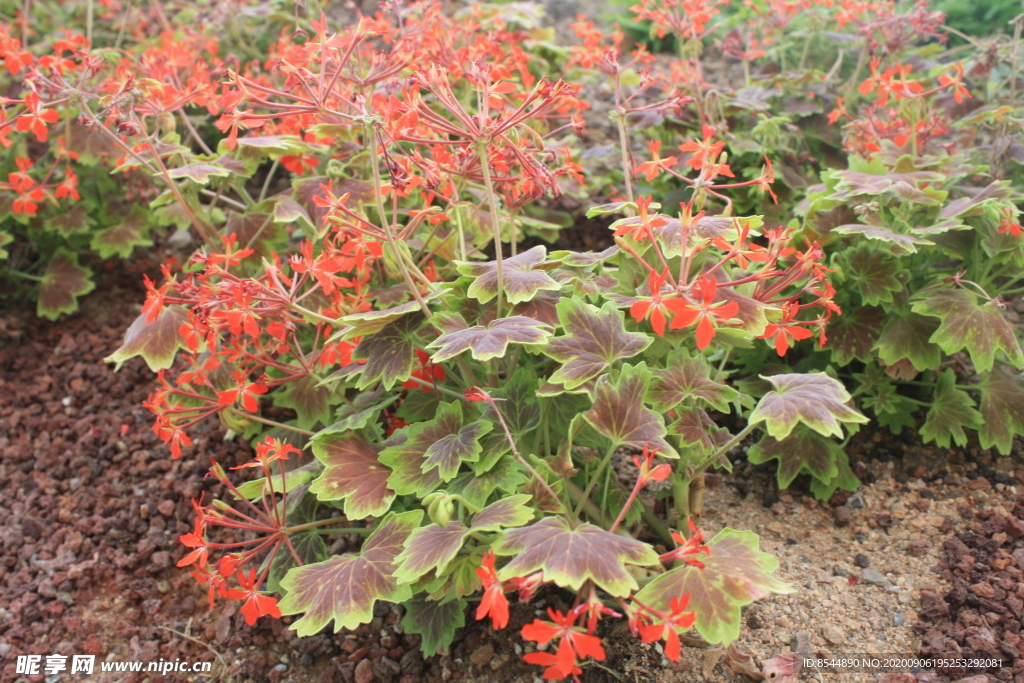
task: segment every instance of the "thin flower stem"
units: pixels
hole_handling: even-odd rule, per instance
[[[700,464],[694,471],[698,474],[702,473],[705,469],[716,461],[723,455],[727,453],[733,448],[740,443],[758,426],[758,423],[749,423],[745,428],[738,433]]]
[[[480,141],[477,146],[477,150],[480,161],[485,188],[490,210],[490,220],[495,249],[497,286],[497,294],[496,305],[497,317],[501,319],[504,296],[504,279],[502,246],[498,218],[497,202],[489,167],[489,161],[485,142]]]
[[[615,520],[608,531],[614,533],[624,518],[638,495],[641,488],[646,485],[646,481],[640,478],[638,478],[630,494]]]
[[[241,413],[235,409],[235,414],[242,418],[254,421],[263,424],[295,432],[308,436],[314,436],[316,432],[311,431],[278,422],[257,416],[246,413]]]
[[[348,521],[341,517],[335,517],[327,519],[321,520],[288,527],[284,531],[289,534],[300,532],[305,530],[324,526],[342,521]],[[329,530],[335,533],[351,533],[368,534],[372,532],[372,529],[363,527],[345,527],[343,528],[336,528]]]
[[[619,444],[613,444],[607,451],[591,478],[586,489],[583,494],[583,500],[589,500],[591,494],[605,468],[608,466],[614,454],[618,448]],[[582,500],[574,512],[574,516],[578,519],[583,507]]]

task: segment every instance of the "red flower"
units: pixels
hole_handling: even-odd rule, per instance
[[[256,570],[251,567],[247,578],[242,570],[236,575],[243,590],[233,589],[228,589],[225,594],[232,599],[243,599],[244,603],[240,609],[248,625],[254,625],[260,616],[266,616],[281,617],[281,612],[277,605],[277,599],[258,592],[258,586],[255,579]]]
[[[689,307],[688,301],[679,297],[663,297],[661,291],[667,276],[667,272],[660,274],[652,270],[648,280],[648,287],[652,296],[636,302],[630,307],[630,315],[638,322],[645,320],[649,315],[652,328],[659,336],[664,336],[665,327],[667,322],[666,311],[670,315],[684,314]]]
[[[259,408],[258,397],[268,391],[268,387],[258,382],[249,383],[244,371],[237,371],[233,373],[239,388],[217,392],[219,405],[231,405],[240,399],[244,410],[251,413],[257,412]]]
[[[25,132],[31,130],[41,142],[47,142],[48,136],[47,123],[55,123],[60,119],[60,115],[55,109],[40,109],[40,102],[38,93],[31,92],[25,96],[25,104],[28,110],[17,119],[16,128],[19,132]]]
[[[681,151],[693,153],[685,163],[697,170],[701,170],[706,163],[714,163],[726,146],[724,141],[714,142],[715,128],[703,124],[702,129],[703,141],[689,140],[678,147]]]
[[[548,612],[551,622],[536,619],[530,624],[524,626],[521,632],[523,638],[544,645],[557,638],[561,640],[556,655],[549,652],[534,652],[524,656],[525,662],[548,667],[543,675],[545,679],[555,679],[578,675],[583,672],[577,665],[580,660],[589,657],[602,662],[606,657],[600,638],[585,633],[573,624],[580,613],[573,611],[565,616],[559,611],[548,608]]]
[[[1022,226],[1014,220],[1013,210],[1009,208],[1003,209],[1004,217],[1001,221],[998,227],[999,232],[1005,234],[1009,234],[1015,237],[1020,238],[1022,235]]]
[[[800,325],[799,321],[793,320],[800,308],[800,304],[794,304],[785,308],[783,318],[779,323],[767,325],[760,338],[768,339],[775,337],[774,345],[779,356],[784,356],[790,347],[790,340],[802,340],[810,338],[814,334],[811,330]]]
[[[497,630],[507,626],[509,619],[509,605],[504,593],[502,583],[498,579],[495,567],[495,555],[493,551],[488,551],[483,557],[482,566],[475,571],[484,586],[484,593],[475,615],[476,620],[484,619],[489,615],[492,621],[492,627]]]
[[[669,325],[670,329],[682,329],[697,321],[696,336],[697,348],[703,350],[708,346],[714,337],[716,328],[715,320],[729,320],[737,315],[739,308],[737,301],[731,301],[718,306],[713,303],[717,290],[717,282],[712,276],[705,276],[696,281],[694,288],[701,300],[700,304],[688,304],[679,312],[675,316]]]
[[[679,544],[677,548],[661,555],[659,559],[664,563],[681,560],[692,566],[703,569],[705,565],[694,557],[700,552],[710,556],[710,549],[703,544],[703,532],[695,526],[692,520],[688,518],[687,522],[691,532],[690,538],[686,539],[677,531],[671,531],[673,539]]]
[[[187,547],[194,548],[191,552],[186,555],[177,563],[177,567],[184,567],[195,563],[200,570],[205,569],[208,559],[208,550],[207,543],[204,537],[204,530],[205,524],[201,517],[196,518],[194,532],[182,535],[179,538],[180,542]]]
[[[673,598],[670,604],[670,614],[666,616],[662,622],[645,625],[639,627],[642,642],[647,644],[664,639],[666,644],[665,653],[668,658],[673,661],[680,661],[680,640],[676,629],[687,629],[691,627],[696,619],[694,613],[685,611],[690,599],[690,594],[685,594],[681,597]]]

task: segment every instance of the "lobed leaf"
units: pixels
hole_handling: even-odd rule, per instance
[[[615,376],[605,375],[598,379],[595,386],[593,408],[584,414],[585,420],[601,434],[617,445],[625,445],[641,448],[647,446],[658,451],[664,457],[677,458],[678,454],[665,438],[666,430],[662,416],[658,413],[645,407],[644,402],[651,376],[644,362],[636,366],[624,365]]]
[[[463,599],[444,601],[436,601],[417,598],[405,603],[405,613],[402,622],[404,632],[421,635],[420,647],[424,657],[430,657],[445,651],[453,642],[456,630],[465,625],[465,612],[467,604]]]
[[[666,359],[666,368],[652,370],[653,381],[646,398],[656,411],[666,412],[688,399],[699,400],[724,413],[730,412],[730,403],[739,397],[739,393],[731,387],[711,379],[711,368],[702,355],[691,356],[685,348],[671,352]]]
[[[499,571],[499,579],[504,580],[524,576],[539,570],[544,572],[545,579],[563,587],[578,591],[588,579],[612,596],[625,597],[638,588],[637,584],[625,565],[653,566],[659,563],[658,556],[648,544],[612,533],[586,523],[570,528],[563,517],[548,517],[527,527],[507,531],[494,549],[498,555],[515,555],[513,560]]]
[[[874,347],[883,363],[890,366],[896,365],[905,359],[919,372],[937,368],[942,359],[941,349],[929,341],[938,326],[932,319],[909,311],[898,310],[896,314],[889,315]]]
[[[776,388],[759,401],[749,419],[750,424],[764,422],[769,435],[777,439],[785,439],[799,422],[825,436],[842,436],[841,423],[867,423],[869,419],[846,404],[852,399],[850,395],[839,381],[823,373],[794,373],[764,377]]]
[[[297,416],[297,423],[300,428],[309,430],[318,424],[329,424],[331,417],[331,402],[334,394],[331,388],[321,385],[318,379],[312,375],[307,375],[297,380],[289,382],[279,391],[274,394],[274,402],[276,406],[293,409]]]
[[[90,248],[99,254],[102,259],[115,257],[128,258],[136,246],[151,246],[153,242],[146,237],[150,221],[150,213],[145,209],[136,205],[121,222],[95,233],[90,241]]]
[[[491,321],[485,325],[467,326],[463,317],[455,315],[462,324],[462,329],[445,330],[444,334],[428,345],[428,348],[437,348],[432,357],[433,362],[442,362],[469,350],[474,359],[484,361],[505,356],[509,343],[530,344],[543,343],[551,334],[550,327],[532,318],[524,316],[514,316]]]
[[[542,246],[537,246],[511,257],[503,259],[503,288],[506,300],[512,305],[531,300],[542,290],[558,291],[562,287],[543,270],[534,270],[546,259],[546,249]],[[476,263],[456,261],[458,273],[475,278],[467,291],[467,295],[485,303],[496,297],[498,284],[497,273],[497,262]]]
[[[170,305],[164,308],[152,322],[147,322],[147,314],[142,314],[135,319],[126,331],[122,345],[104,360],[115,364],[115,371],[120,369],[124,362],[134,357],[141,355],[153,373],[171,367],[177,350],[186,346],[178,329],[187,320],[187,312],[182,306]]]
[[[903,291],[903,284],[899,278],[900,270],[899,264],[880,250],[871,248],[869,245],[862,243],[855,248],[844,252],[843,256],[846,266],[843,272],[847,279],[855,283],[865,304],[873,306],[880,303],[891,302],[894,294]]]
[[[311,440],[313,454],[324,464],[325,468],[318,478],[311,483],[310,490],[321,501],[333,501],[344,500],[344,515],[352,520],[380,516],[387,512],[397,493],[387,486],[392,470],[382,463],[379,458],[381,447],[367,442],[361,437],[334,432],[321,432]]]
[[[363,338],[353,352],[352,359],[365,361],[362,374],[357,384],[357,388],[364,389],[380,381],[385,389],[390,390],[396,382],[404,381],[409,378],[415,366],[415,337],[424,320],[422,313],[417,312],[399,317],[381,327],[377,332]]]
[[[942,322],[928,340],[939,345],[948,355],[966,348],[978,372],[986,372],[992,369],[998,351],[1002,351],[1010,362],[1019,369],[1024,367],[1024,355],[1018,342],[1015,330],[992,304],[978,305],[976,295],[961,288],[928,289],[918,295],[918,300],[911,305],[915,313],[937,318]]]
[[[828,340],[824,348],[831,350],[831,359],[839,366],[845,366],[855,359],[868,363],[873,359],[872,351],[880,336],[885,320],[885,311],[878,306],[861,306],[843,312],[841,316],[833,317],[828,324]]]
[[[951,440],[961,447],[967,444],[967,436],[963,428],[978,429],[982,423],[982,415],[974,409],[975,403],[966,392],[956,388],[956,377],[952,368],[947,368],[937,379],[932,405],[920,430],[920,435],[925,443],[934,441],[943,448],[949,448]]]
[[[982,448],[990,448],[994,446],[1005,456],[1011,453],[1014,435],[1024,435],[1024,382],[1021,378],[997,369],[982,375],[981,382],[975,387],[981,392],[980,411],[983,421],[979,431],[979,437]]]
[[[406,540],[419,523],[423,513],[420,509],[399,514],[390,514],[382,520],[365,542],[359,555],[347,553],[322,562],[292,569],[281,581],[281,586],[288,592],[278,605],[283,615],[305,613],[290,626],[300,637],[315,635],[333,620],[336,631],[343,628],[353,629],[372,620],[374,604],[379,600],[402,602],[411,598],[412,592],[409,584],[400,584],[394,576],[394,560],[401,551]]]
[[[607,303],[600,310],[575,298],[562,300],[557,306],[559,320],[565,334],[549,340],[543,353],[563,364],[550,376],[550,382],[563,385],[568,390],[578,387],[606,370],[617,360],[634,357],[648,347],[652,340],[645,334],[625,331],[624,314],[612,303]]]
[[[794,592],[792,588],[771,576],[780,564],[769,554],[759,550],[757,535],[749,531],[738,531],[726,527],[707,544],[711,554],[699,557],[705,565],[703,569],[689,565],[673,569],[657,577],[637,594],[637,599],[652,608],[667,612],[671,610],[672,600],[686,594],[690,596],[689,606],[696,618],[695,627],[707,642],[714,644],[727,644],[739,638],[741,608],[772,593],[781,594]]]
[[[752,464],[761,464],[773,459],[778,460],[777,479],[779,488],[787,489],[797,476],[804,473],[810,474],[819,480],[829,482],[839,474],[838,461],[844,452],[842,446],[831,439],[803,425],[798,425],[791,434],[780,441],[766,434],[748,452],[748,458]]]
[[[78,264],[78,255],[61,246],[51,257],[44,272],[37,303],[37,315],[55,321],[61,314],[75,312],[78,307],[78,297],[91,292],[95,286],[91,279],[91,270]]]

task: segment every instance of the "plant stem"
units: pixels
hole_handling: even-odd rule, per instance
[[[584,497],[583,492],[572,482],[567,477],[564,481],[564,488],[571,502],[577,504],[582,504],[582,508],[588,517],[603,528],[609,528],[609,523],[607,518],[594,502]],[[631,537],[627,531],[623,529],[619,529],[614,532],[618,535],[626,537]]]
[[[493,185],[489,168],[489,162],[485,143],[481,140],[477,145],[477,150],[480,161],[484,183],[489,205],[490,220],[495,250],[497,285],[496,318],[501,318],[503,305],[504,293],[503,262],[502,246],[498,219],[497,200]]]
[[[742,442],[745,437],[757,428],[757,423],[750,423],[742,430],[734,436],[698,466],[695,471],[702,474],[704,470],[737,445]]]
[[[34,281],[42,282],[46,279],[42,276],[34,275],[11,269],[7,271],[12,275],[22,278]]]
[[[621,110],[617,112],[616,120],[619,136],[621,158],[621,162],[623,170],[627,199],[630,203],[634,201],[634,197],[631,179],[632,172],[628,144],[628,137],[625,122],[625,113]]]
[[[313,528],[320,527],[346,520],[340,516],[327,519],[319,520],[294,526],[290,526],[285,530],[289,534]],[[355,533],[368,534],[372,532],[372,529],[361,527],[355,528],[338,528],[329,530],[335,533]]]
[[[591,478],[583,495],[584,501],[589,500],[592,492],[605,468],[608,466],[614,454],[618,448],[618,444],[613,444],[607,451]],[[583,508],[582,501],[577,507],[574,513],[574,517],[578,518]]]
[[[280,428],[298,433],[308,436],[313,436],[317,433],[311,431],[278,422],[257,416],[246,413],[242,413],[234,409],[235,414],[244,419],[250,420],[273,427]]]
[[[291,302],[289,307],[301,314],[337,328],[341,324],[337,321],[310,310],[297,303]]]
[[[436,389],[440,392],[445,394],[468,402],[464,394],[440,385],[436,385]],[[435,385],[431,382],[414,376],[410,376],[410,380],[418,383],[426,387],[435,388]]]
[[[672,547],[674,543],[669,527],[663,523],[651,509],[641,501],[642,508],[641,517],[655,533],[666,545],[666,547]]]
[[[406,258],[400,249],[391,224],[386,215],[382,192],[382,184],[380,172],[375,155],[377,148],[375,132],[371,124],[366,124],[364,128],[367,143],[371,151],[370,162],[374,185],[374,191],[379,219],[385,234],[386,240],[391,248],[406,285],[412,297],[416,300],[425,316],[430,319],[432,314],[419,292],[408,269]]]

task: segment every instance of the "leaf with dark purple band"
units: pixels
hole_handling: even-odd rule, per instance
[[[828,324],[826,349],[831,350],[832,360],[840,366],[845,366],[854,359],[869,363],[873,357],[872,350],[880,335],[885,319],[885,312],[878,306],[862,306],[849,309],[844,306],[843,314],[832,318]]]
[[[405,603],[405,614],[402,620],[403,629],[405,633],[420,635],[420,648],[424,657],[430,657],[446,651],[454,640],[456,630],[465,625],[465,611],[467,604],[463,599],[444,601],[436,601],[417,598]]]
[[[737,531],[726,527],[708,543],[709,555],[699,555],[698,559],[705,565],[703,569],[688,565],[673,569],[657,577],[636,595],[638,601],[654,609],[669,612],[672,600],[686,594],[690,595],[689,608],[696,616],[695,627],[707,642],[714,644],[727,644],[739,638],[741,608],[772,593],[778,594],[793,593],[793,588],[772,577],[780,563],[769,554],[759,550],[758,536],[751,531]]]
[[[572,267],[584,267],[588,268],[598,264],[601,264],[612,258],[619,253],[621,249],[618,245],[613,245],[600,252],[588,252],[560,251],[552,252],[549,256],[550,259],[562,261],[564,265]]]
[[[136,205],[123,220],[119,223],[95,233],[90,243],[90,248],[97,252],[104,259],[116,256],[123,258],[129,257],[136,246],[151,246],[152,242],[147,236],[150,219],[149,211]]]
[[[653,566],[659,563],[658,556],[649,544],[614,534],[587,523],[571,528],[562,517],[549,517],[527,527],[507,531],[494,549],[497,554],[514,556],[513,560],[499,571],[499,579],[504,580],[524,576],[539,570],[544,572],[544,579],[559,586],[578,591],[588,579],[612,596],[625,597],[637,589],[637,584],[625,565]]]
[[[846,265],[842,272],[845,277],[855,283],[865,304],[872,305],[893,301],[893,292],[902,292],[903,285],[899,278],[900,268],[897,261],[889,257],[883,252],[862,243],[853,249],[844,251],[842,257]]]
[[[380,454],[380,460],[395,470],[388,482],[400,496],[413,492],[422,497],[429,493],[442,481],[449,481],[454,478],[462,462],[476,462],[482,450],[479,438],[491,431],[492,423],[481,420],[464,425],[461,402],[439,404],[435,419],[411,425],[395,433],[407,438],[401,443],[387,448]]]
[[[279,407],[290,408],[296,412],[298,426],[303,429],[311,429],[318,424],[327,425],[331,419],[331,401],[334,393],[331,388],[319,385],[319,378],[308,375],[284,385],[283,390],[274,394],[274,404]]]
[[[55,228],[65,236],[87,229],[93,221],[88,214],[88,208],[82,204],[76,204],[57,216],[50,217],[45,220],[45,226]]]
[[[934,393],[932,405],[920,430],[920,435],[925,443],[932,441],[944,448],[949,448],[951,439],[959,446],[966,446],[968,438],[963,428],[978,429],[982,423],[982,415],[974,408],[975,402],[966,392],[956,388],[956,376],[952,368],[947,368],[938,378]]]
[[[613,303],[607,303],[600,310],[575,298],[562,300],[557,307],[559,319],[565,335],[548,340],[544,353],[562,364],[549,379],[551,383],[564,385],[567,390],[574,389],[608,369],[616,360],[630,358],[640,353],[650,345],[652,339],[645,334],[625,331],[624,314],[617,309]]]
[[[516,304],[531,300],[541,290],[559,291],[560,285],[542,270],[535,269],[546,259],[546,249],[542,246],[536,246],[529,250],[503,260],[502,268],[503,288],[507,303]],[[496,297],[498,284],[497,275],[497,261],[483,263],[463,262],[456,261],[456,265],[461,274],[475,278],[467,292],[469,296],[485,303]]]
[[[530,344],[541,343],[551,335],[551,328],[531,318],[523,316],[513,316],[492,321],[484,326],[480,325],[447,331],[428,346],[428,348],[437,348],[432,357],[433,362],[442,362],[458,355],[468,349],[474,359],[484,361],[505,356],[509,343]],[[465,326],[465,321],[456,313],[455,315]]]
[[[277,604],[283,615],[305,613],[291,627],[300,636],[315,635],[333,620],[336,631],[343,628],[354,629],[372,619],[374,604],[379,600],[397,603],[406,601],[413,596],[409,584],[400,584],[394,577],[394,560],[402,550],[406,540],[419,523],[423,514],[420,509],[396,515],[388,514],[364,543],[359,555],[347,553],[322,562],[292,569],[280,582],[288,594]]]
[[[980,383],[974,387],[981,392],[980,411],[984,421],[979,430],[979,437],[982,448],[990,448],[994,446],[1004,455],[1009,455],[1012,447],[1014,435],[1024,435],[1024,380],[997,369],[983,375]]]
[[[984,203],[994,200],[1006,200],[1013,196],[1014,192],[1012,187],[1008,181],[994,181],[984,188],[980,189],[974,196],[958,198],[945,204],[938,215],[938,219],[944,219],[975,214]]]
[[[206,162],[194,162],[189,164],[168,169],[167,173],[168,177],[175,178],[186,178],[198,184],[203,185],[207,184],[211,177],[225,177],[231,175],[231,171],[217,164]]]
[[[44,272],[37,304],[37,315],[55,321],[61,314],[75,312],[78,307],[78,297],[91,292],[95,286],[90,278],[92,274],[91,270],[78,264],[78,255],[64,248],[59,248],[50,259]]]
[[[644,362],[636,366],[623,365],[617,376],[605,375],[597,379],[593,409],[584,413],[585,420],[602,435],[618,445],[626,445],[638,448],[647,447],[658,450],[662,457],[677,458],[678,454],[665,439],[666,430],[661,414],[646,408],[644,402],[651,376]]]
[[[235,235],[236,241],[240,248],[253,248],[253,254],[243,259],[243,263],[259,264],[262,259],[275,257],[279,247],[287,243],[288,235],[281,224],[274,223],[271,212],[272,205],[265,201],[244,214],[230,212],[225,226],[225,236]],[[266,211],[258,211],[263,207]]]
[[[361,312],[342,317],[338,321],[339,326],[348,326],[332,337],[332,341],[357,337],[364,337],[378,332],[397,320],[406,316],[421,311],[420,307],[417,301],[410,301],[403,304],[386,309]],[[430,301],[442,295],[438,292],[425,296],[424,301]]]
[[[703,355],[691,356],[686,349],[680,349],[670,353],[666,359],[666,369],[652,369],[653,381],[647,396],[653,408],[659,412],[666,412],[686,400],[690,405],[694,401],[701,401],[724,413],[730,412],[730,403],[739,397],[739,392],[726,385],[710,379],[711,369]]]
[[[669,426],[669,432],[680,437],[680,446],[699,446],[703,453],[710,454],[726,443],[730,437],[728,430],[719,428],[703,408],[694,407],[680,408],[676,409],[678,419]],[[728,466],[728,460],[724,459],[724,464]]]
[[[344,514],[350,519],[362,519],[368,517],[379,517],[388,511],[396,494],[387,485],[393,471],[379,460],[380,447],[369,443],[359,436],[322,432],[312,439],[312,449],[315,456],[325,465],[325,469],[310,487],[310,492],[315,494],[319,500],[328,501],[344,500]]]
[[[532,300],[515,305],[512,310],[512,315],[528,317],[549,326],[554,327],[558,325],[557,303],[562,299],[557,292],[547,291],[541,291]]]
[[[748,458],[752,464],[761,464],[773,459],[778,460],[777,479],[779,488],[787,488],[799,474],[806,473],[826,482],[834,478],[838,473],[838,459],[843,452],[842,447],[836,442],[800,424],[790,435],[780,441],[766,435],[748,451]]]
[[[881,227],[858,224],[846,224],[834,228],[832,232],[840,234],[859,234],[869,239],[881,241],[893,244],[898,253],[916,253],[919,246],[926,246],[934,244],[928,240],[911,235],[896,233]]]
[[[750,425],[765,421],[765,428],[769,435],[777,439],[785,439],[799,422],[825,436],[842,436],[841,423],[865,423],[870,420],[846,404],[852,399],[841,382],[823,373],[794,373],[764,377],[776,388],[760,400],[749,419]]]
[[[1018,342],[1015,330],[993,304],[979,305],[975,294],[960,288],[927,289],[919,293],[911,309],[916,313],[937,318],[943,321],[928,340],[939,345],[948,355],[966,348],[977,371],[986,372],[992,369],[997,355],[1000,350],[1016,368],[1024,368],[1024,355]]]
[[[497,531],[503,527],[519,527],[533,519],[533,511],[527,504],[531,498],[527,495],[515,495],[498,501],[477,513],[469,527],[459,520],[451,520],[444,528],[435,523],[416,529],[406,541],[404,550],[395,559],[396,566],[395,577],[403,583],[412,583],[430,571],[442,574],[461,549],[466,538],[473,532],[488,531]]]
[[[366,361],[357,384],[357,389],[364,389],[379,381],[389,390],[395,383],[408,380],[415,366],[415,337],[424,320],[422,313],[418,312],[402,316],[387,324],[378,331],[362,339],[352,354],[353,359]]]
[[[185,346],[179,331],[180,326],[187,320],[187,311],[181,306],[171,305],[165,307],[153,322],[147,322],[147,314],[141,314],[133,322],[126,332],[121,346],[108,357],[104,361],[116,363],[115,370],[119,370],[124,362],[136,356],[142,356],[152,372],[171,368],[177,350]]]
[[[906,359],[918,372],[937,368],[942,359],[941,349],[929,340],[938,327],[937,323],[931,318],[898,308],[894,313],[889,315],[874,347],[883,363],[891,367]]]

